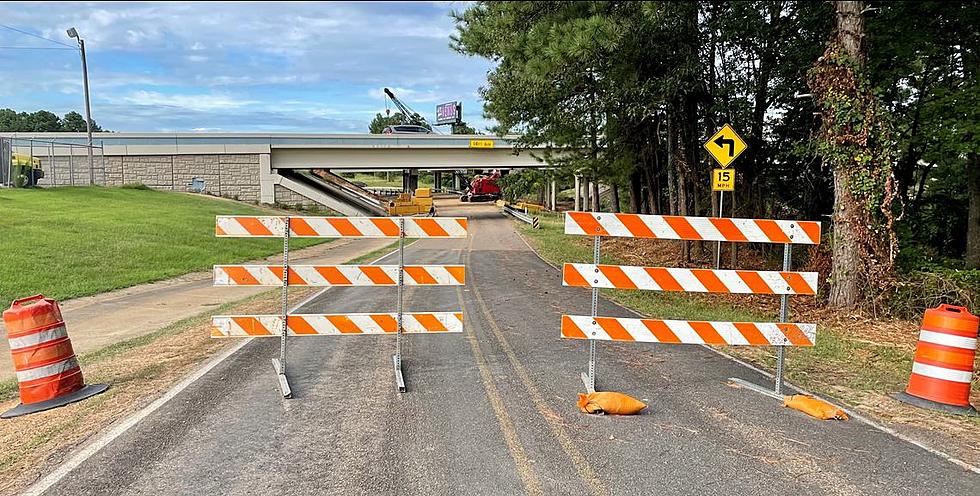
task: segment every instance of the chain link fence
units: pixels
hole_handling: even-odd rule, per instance
[[[105,158],[101,141],[91,147],[91,163],[88,144],[67,141],[42,139],[0,137],[0,185],[8,187],[20,186],[31,183],[27,176],[29,169],[40,167],[43,174],[35,180],[37,186],[65,186],[106,185],[106,173]]]

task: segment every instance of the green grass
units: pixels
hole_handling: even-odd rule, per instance
[[[270,210],[214,198],[136,188],[77,187],[71,188],[0,190],[0,305],[5,306],[11,300],[40,293],[55,299],[65,299],[94,294],[207,269],[218,263],[236,263],[282,252],[282,243],[280,239],[215,238],[214,219],[218,214],[270,215]],[[293,240],[291,248],[307,247],[324,240]]]

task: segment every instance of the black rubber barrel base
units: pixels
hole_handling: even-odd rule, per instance
[[[914,406],[952,414],[971,416],[980,416],[977,410],[971,406],[964,407],[945,404],[921,398],[903,392],[900,392],[890,395],[895,399]]]
[[[108,384],[96,384],[92,385],[88,385],[77,391],[57,398],[41,402],[29,404],[20,404],[16,407],[1,414],[0,418],[4,419],[11,418],[47,410],[73,403],[101,393],[107,390],[109,386]]]

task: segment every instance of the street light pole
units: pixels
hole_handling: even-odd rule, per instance
[[[80,50],[83,75],[83,81],[85,104],[86,122],[87,146],[87,152],[89,164],[89,184],[94,186],[94,171],[93,142],[91,125],[92,125],[89,88],[89,82],[87,70],[87,64],[84,40],[78,34],[74,27],[67,29],[68,36],[77,40]]]

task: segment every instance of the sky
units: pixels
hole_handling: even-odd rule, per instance
[[[385,111],[384,87],[392,88],[398,98],[433,122],[436,103],[462,100],[464,120],[481,131],[491,123],[483,118],[478,89],[484,84],[491,65],[487,60],[458,54],[449,47],[449,36],[455,31],[450,12],[465,9],[468,2],[210,3],[158,3],[86,2],[28,3],[1,2],[0,11],[0,107],[23,111],[49,110],[61,115],[73,109],[85,115],[79,51],[57,44],[76,45],[64,32],[74,26],[85,41],[89,71],[93,119],[106,129],[117,131],[305,132],[338,133],[366,132],[374,114]],[[55,40],[44,40],[8,28]]]

